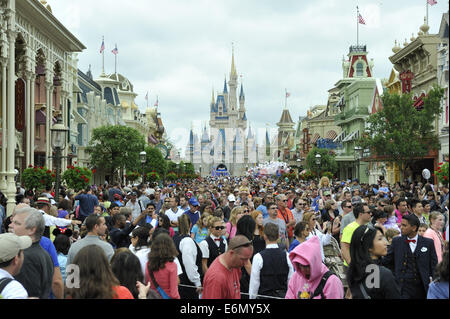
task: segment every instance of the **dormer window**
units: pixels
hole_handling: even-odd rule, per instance
[[[356,62],[356,76],[358,77],[362,77],[364,74],[364,66],[362,62],[358,62],[357,64]]]

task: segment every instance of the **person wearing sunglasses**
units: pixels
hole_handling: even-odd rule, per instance
[[[297,223],[301,221],[305,210],[306,204],[305,200],[299,197],[296,197],[293,202],[294,207],[291,211],[296,222]]]
[[[289,241],[292,241],[293,237],[293,227],[295,226],[296,222],[291,211],[287,206],[288,200],[287,196],[283,194],[279,194],[281,195],[276,196],[276,201],[278,208],[278,218],[282,219],[286,224],[287,234]]]
[[[206,239],[200,242],[199,246],[202,252],[203,257],[202,262],[203,273],[205,273],[216,258],[227,250],[228,246],[226,239],[223,236],[225,229],[226,228],[222,219],[214,216],[207,217],[207,222],[209,234]]]
[[[340,226],[340,236],[342,236],[343,231],[346,226],[355,221],[355,218],[353,212],[352,214],[353,209],[353,205],[351,201],[352,200],[343,200],[341,204],[342,210],[343,211]]]

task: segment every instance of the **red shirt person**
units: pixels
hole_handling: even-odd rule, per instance
[[[242,235],[237,235],[230,240],[227,252],[226,252],[215,259],[208,269],[204,278],[203,285],[204,289],[203,292],[202,299],[240,299],[240,285],[241,269],[253,255],[253,249],[252,242]]]

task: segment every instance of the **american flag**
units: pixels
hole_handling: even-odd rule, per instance
[[[366,24],[365,21],[361,15],[362,14],[358,14],[358,21],[360,24],[364,24],[365,25]]]
[[[290,97],[291,94],[288,92],[286,92],[286,98]]]
[[[147,91],[145,98],[145,100],[148,100],[148,93]]]
[[[159,103],[158,100],[159,99],[157,99],[154,105],[155,106],[157,107]]]
[[[427,0],[427,3],[431,5],[432,6],[438,3],[437,2],[436,0]]]
[[[118,50],[117,45],[116,43],[115,47],[111,52],[115,55],[119,54],[118,53]]]
[[[105,47],[104,41],[102,41],[101,48],[100,49],[100,53],[102,53],[104,51]]]

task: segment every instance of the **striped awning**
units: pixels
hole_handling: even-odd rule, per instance
[[[315,133],[311,141],[312,144],[313,142],[313,144],[317,142],[317,141],[320,137],[321,136],[317,133]]]
[[[346,133],[345,131],[342,131],[338,136],[333,139],[333,142],[336,143],[341,143],[343,138],[345,137]]]
[[[350,134],[344,138],[343,142],[346,142],[351,141],[355,139],[358,139],[359,137],[359,130],[358,130],[356,131],[355,131]]]
[[[326,137],[328,139],[334,140],[337,136],[337,133],[333,130],[331,130],[327,132]]]

